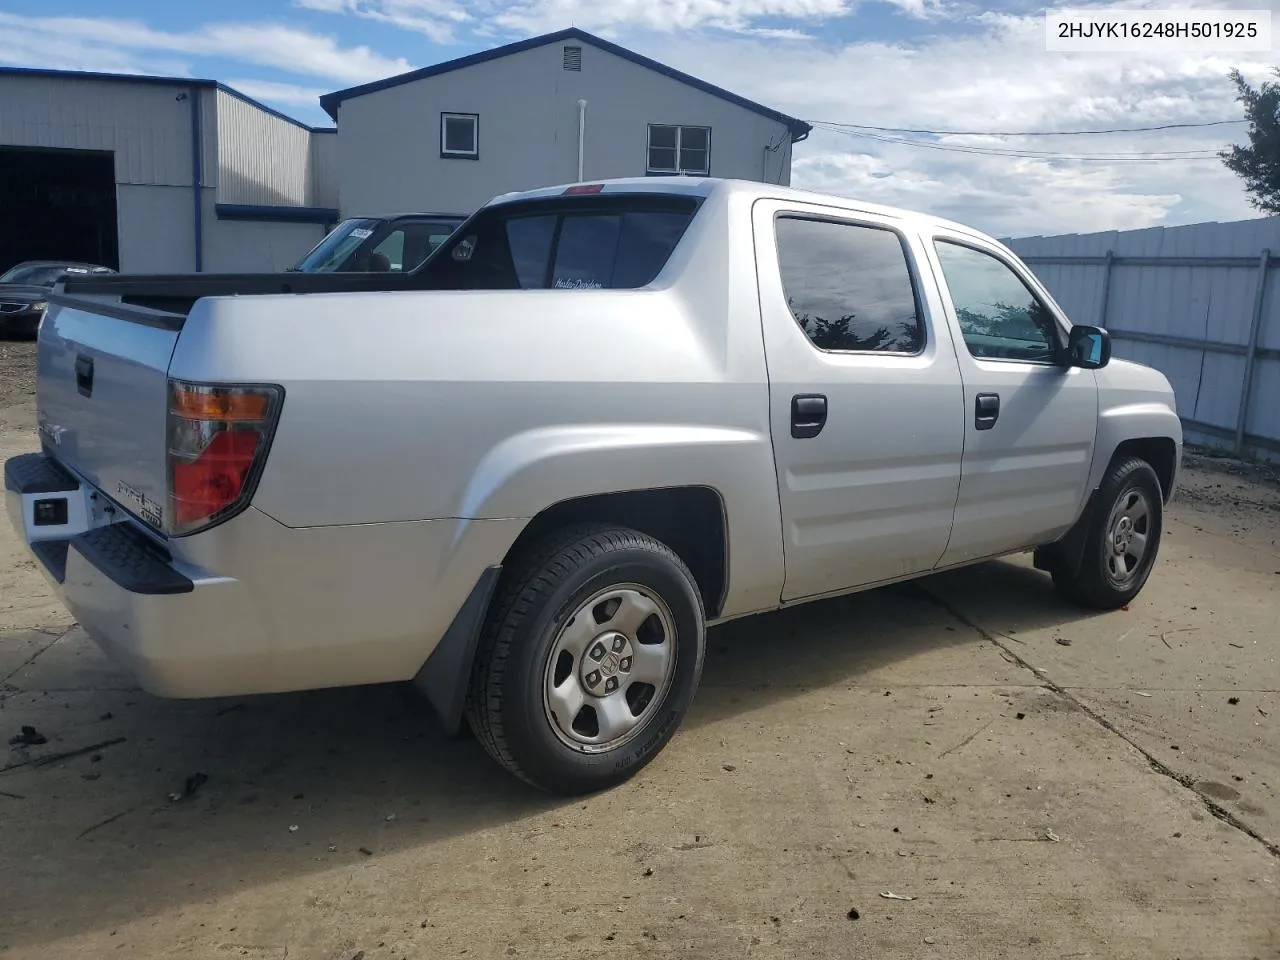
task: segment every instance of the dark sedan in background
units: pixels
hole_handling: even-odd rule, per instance
[[[64,261],[27,261],[14,266],[0,276],[0,337],[24,336],[34,337],[46,309],[48,293],[62,278],[115,273],[111,268],[99,265]]]

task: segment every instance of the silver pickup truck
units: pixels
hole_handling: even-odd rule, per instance
[[[1152,571],[1183,442],[1170,384],[1159,372],[1113,358],[1105,330],[1072,325],[1032,273],[1005,247],[972,229],[918,214],[767,185],[696,178],[650,178],[552,188],[496,198],[470,218],[420,269],[401,276],[217,276],[80,279],[61,285],[39,331],[37,397],[42,452],[9,460],[4,469],[9,513],[64,602],[90,635],[156,695],[205,698],[413,679],[452,730],[465,718],[486,749],[508,770],[549,791],[576,793],[617,784],[651,760],[677,729],[699,685],[707,625],[1027,550],[1070,599],[1097,609],[1133,600]]]

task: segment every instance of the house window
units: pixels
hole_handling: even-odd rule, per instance
[[[478,114],[441,113],[441,158],[451,158],[478,159]]]
[[[665,175],[683,174],[696,175],[709,175],[709,143],[711,131],[709,127],[657,125],[650,124],[648,128],[648,147],[647,170],[648,174]]]

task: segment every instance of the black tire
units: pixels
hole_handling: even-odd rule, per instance
[[[1132,601],[1145,585],[1157,556],[1163,529],[1163,498],[1159,479],[1151,465],[1133,456],[1112,465],[1097,492],[1096,508],[1085,536],[1084,551],[1079,569],[1072,575],[1057,567],[1051,572],[1055,585],[1062,594],[1077,604],[1093,609],[1108,610],[1120,608]],[[1134,531],[1147,537],[1145,550],[1126,577],[1117,577],[1113,535],[1121,532],[1113,529],[1119,511],[1140,496],[1148,509],[1145,521],[1132,526]]]
[[[683,561],[665,544],[632,529],[593,524],[558,530],[530,544],[506,566],[481,634],[466,709],[468,723],[483,746],[499,764],[528,783],[552,793],[572,795],[604,789],[629,779],[658,754],[681,723],[700,681],[705,649],[705,615],[697,584]],[[674,666],[669,667],[664,692],[656,688],[636,715],[644,718],[624,742],[615,748],[589,753],[566,743],[544,704],[552,652],[565,622],[598,592],[616,585],[637,585],[661,600],[673,626]]]

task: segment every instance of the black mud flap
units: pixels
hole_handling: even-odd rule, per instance
[[[1034,566],[1039,570],[1050,572],[1057,570],[1069,577],[1074,576],[1079,570],[1082,563],[1087,538],[1097,507],[1098,490],[1093,490],[1081,515],[1073,526],[1058,541],[1036,548],[1033,557]]]
[[[500,564],[485,569],[437,646],[414,678],[413,683],[425,696],[437,714],[447,734],[451,735],[457,732],[461,724],[463,711],[479,636],[492,596],[502,569]]]

